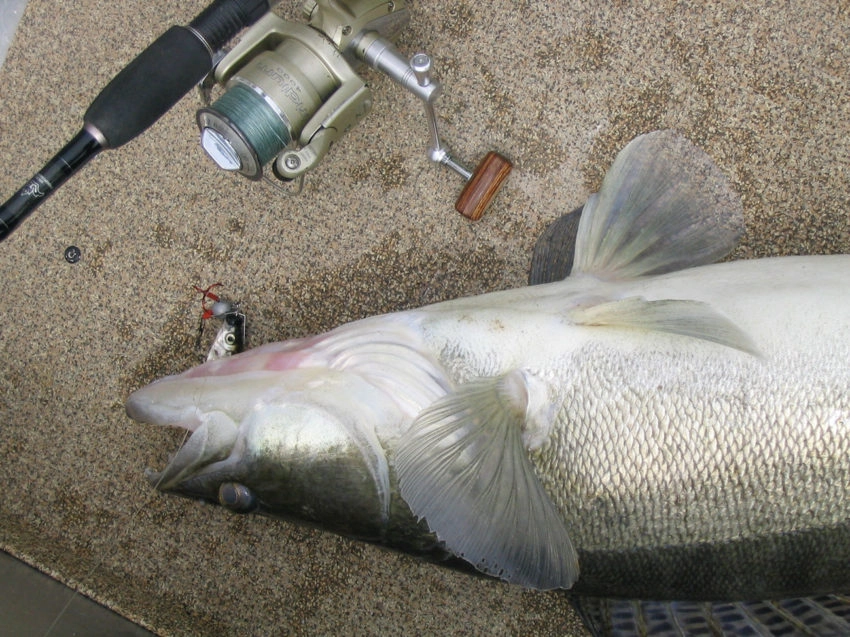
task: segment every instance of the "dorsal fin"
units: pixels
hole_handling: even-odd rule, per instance
[[[667,130],[641,135],[631,142],[619,153],[604,179],[600,192],[589,199],[585,206],[579,223],[573,272],[585,272],[625,278],[661,273],[714,262],[733,250],[744,228],[741,202],[731,189],[727,179],[708,155],[675,131]]]
[[[534,285],[553,282],[565,279],[571,272],[575,255],[575,243],[580,219],[582,212],[582,206],[560,217],[550,223],[537,239],[533,251],[528,283]]]
[[[665,129],[637,137],[619,153],[604,179],[600,191],[589,198],[580,214],[577,231],[572,229],[573,224],[557,220],[547,232],[547,241],[535,247],[533,271],[553,273],[542,279],[540,273],[530,282],[541,283],[550,281],[566,269],[557,264],[564,260],[559,251],[569,253],[575,236],[575,253],[571,273],[583,272],[619,279],[662,273],[715,262],[733,250],[744,229],[742,205],[723,174],[707,154],[674,131]],[[550,236],[557,230],[557,238]]]

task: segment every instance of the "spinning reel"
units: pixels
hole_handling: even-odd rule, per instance
[[[512,168],[508,159],[491,151],[473,172],[452,156],[440,138],[434,106],[443,88],[431,75],[431,60],[426,53],[417,53],[408,61],[392,43],[410,18],[405,0],[307,0],[301,7],[306,24],[287,21],[269,12],[244,34],[240,42],[218,62],[202,86],[208,104],[197,113],[203,150],[222,168],[255,180],[262,178],[267,165],[278,180],[299,181],[324,158],[330,147],[369,113],[372,105],[372,92],[356,71],[363,63],[383,73],[419,98],[424,104],[431,140],[428,158],[457,172],[468,182],[456,203],[456,209],[472,220],[479,219]],[[219,84],[225,91],[212,103],[208,103],[212,88]]]

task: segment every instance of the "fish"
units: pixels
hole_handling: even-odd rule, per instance
[[[155,381],[128,396],[125,412],[138,422],[186,429],[192,434],[164,469],[147,477],[160,491],[205,500],[239,513],[255,513],[298,521],[451,565],[459,564],[530,590],[564,589],[595,634],[687,634],[696,628],[745,634],[779,625],[826,635],[849,629],[850,543],[850,254],[726,260],[744,233],[743,204],[711,157],[674,130],[639,135],[621,150],[574,226],[573,260],[567,278],[360,319],[322,334],[262,346]],[[559,260],[555,242],[548,239],[538,258]]]

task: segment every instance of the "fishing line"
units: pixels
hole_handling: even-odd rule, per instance
[[[263,97],[248,87],[241,84],[235,84],[208,108],[215,111],[229,122],[233,128],[241,133],[247,143],[247,147],[255,149],[260,166],[268,164],[278,153],[290,144],[292,140],[289,127],[283,114],[266,101]],[[216,146],[216,150],[225,158],[230,157],[234,166],[240,166],[238,156],[231,157],[232,149],[224,146]]]

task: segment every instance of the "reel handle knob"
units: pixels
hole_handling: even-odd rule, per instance
[[[456,202],[455,209],[473,222],[480,219],[512,169],[512,163],[503,156],[492,151],[487,154],[473,173],[453,156],[440,137],[434,103],[441,93],[441,83],[432,77],[433,68],[430,56],[422,52],[416,54],[407,60],[398,52],[394,45],[375,33],[367,33],[358,40],[356,51],[358,57],[372,67],[382,72],[421,99],[428,122],[431,144],[428,153],[431,160],[447,167],[462,176],[467,183]]]
[[[484,212],[503,184],[513,167],[509,160],[495,151],[490,151],[484,157],[470,177],[455,204],[455,209],[460,213],[472,221],[477,221],[483,216]]]

